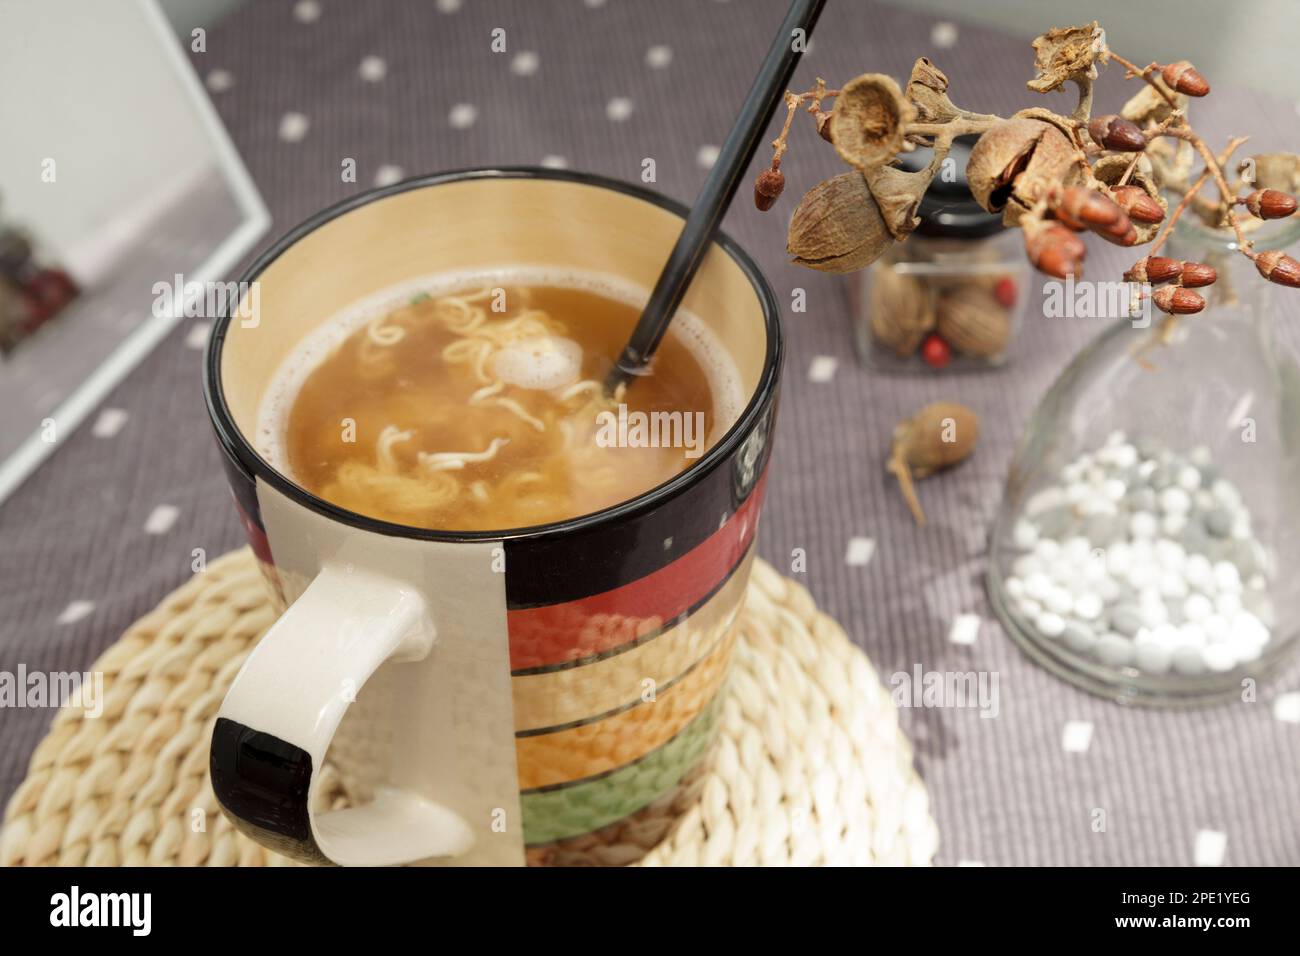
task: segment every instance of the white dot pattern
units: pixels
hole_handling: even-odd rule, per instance
[[[447,122],[455,129],[467,129],[475,124],[478,116],[478,109],[472,103],[458,103],[451,108]]]
[[[279,123],[278,134],[281,140],[291,143],[301,142],[306,136],[310,128],[310,122],[307,116],[299,112],[289,112],[282,116]]]
[[[540,64],[540,57],[536,52],[528,51],[521,51],[514,56],[511,62],[511,71],[518,76],[531,76],[536,73]]]
[[[387,64],[384,59],[376,55],[368,55],[361,60],[358,69],[359,77],[368,82],[379,82],[386,78],[387,72]]]
[[[1070,721],[1065,726],[1062,733],[1062,749],[1068,753],[1084,753],[1088,750],[1091,743],[1093,732],[1093,723],[1085,721]]]
[[[116,408],[104,408],[99,414],[92,428],[92,434],[98,438],[111,438],[117,435],[126,424],[129,419],[129,413],[122,409]]]
[[[820,355],[814,357],[809,366],[808,375],[809,382],[826,383],[832,380],[838,367],[838,359],[834,356]]]
[[[67,605],[57,617],[56,623],[60,625],[70,625],[86,618],[92,614],[96,606],[94,602],[86,600],[74,600]]]
[[[991,615],[982,590],[986,525],[1001,489],[1000,466],[1015,435],[991,426],[975,461],[919,488],[932,520],[925,529],[914,528],[882,463],[890,424],[935,397],[936,380],[888,380],[864,372],[851,356],[848,293],[827,299],[824,316],[788,316],[780,465],[772,470],[760,547],[768,557],[803,547],[814,560],[807,581],[821,606],[840,618],[879,664],[899,660],[922,662],[926,670],[1001,671],[1005,720],[973,721],[975,732],[939,715],[954,745],[942,753],[916,748],[945,837],[939,862],[978,866],[1030,861],[1066,864],[1086,840],[1088,861],[1219,864],[1294,863],[1294,822],[1256,785],[1261,766],[1296,779],[1286,759],[1300,740],[1300,693],[1293,677],[1261,686],[1259,699],[1209,710],[1165,713],[1126,710],[1081,694],[1025,661]],[[343,41],[358,8],[327,0],[300,0],[271,8],[283,36],[328,50],[339,82],[311,90],[269,83],[264,65],[220,27],[211,28],[209,53],[191,58],[283,228],[322,200],[312,169],[325,170],[338,188],[338,156],[356,156],[359,182],[344,191],[391,184],[412,173],[492,162],[592,169],[636,180],[642,156],[657,157],[660,191],[686,200],[716,157],[729,116],[669,109],[669,90],[725,81],[741,88],[753,64],[699,42],[688,25],[663,15],[644,30],[615,32],[636,18],[632,2],[576,1],[554,30],[528,29],[493,5],[442,0],[416,5],[424,26],[418,58],[400,35],[364,30]],[[91,462],[82,494],[66,495],[59,506],[80,521],[94,508],[115,514],[118,545],[103,548],[103,561],[126,559],[161,594],[177,558],[200,545],[216,547],[194,504],[225,492],[216,467],[188,487],[176,478],[177,461],[201,461],[187,435],[200,431],[203,454],[212,453],[199,402],[139,403],[139,373],[115,403],[92,414],[82,434],[61,430],[51,476]],[[962,38],[956,24],[910,15],[907,29],[846,24],[842,35],[822,28],[818,61],[803,64],[830,79],[859,72],[870,44],[900,41],[915,55],[948,51],[940,65],[972,91],[988,94],[992,78],[1021,90],[1025,76],[1025,46],[987,34]],[[764,220],[739,193],[731,227],[777,288],[809,277],[787,265],[780,234],[815,170],[801,168],[797,151],[821,148],[803,126],[792,137],[791,190]],[[27,623],[50,630],[93,619],[77,634],[121,629],[123,601],[76,580]],[[961,382],[961,395],[988,420],[1020,420],[1033,401],[1011,374]],[[129,479],[108,482],[93,463],[145,448],[157,452],[144,460],[171,481],[141,501],[132,499]],[[1151,769],[1188,792],[1223,794],[1217,805],[1160,801],[1131,781],[1136,740],[1162,742],[1150,752]],[[1103,791],[1110,834],[1078,837],[1081,797],[1066,815],[1058,791],[1066,774],[1071,784]],[[211,325],[189,319],[170,349],[192,383]],[[1226,399],[1214,428],[1238,429],[1252,413],[1263,419],[1267,397],[1248,390]],[[692,9],[719,22],[732,16],[736,41],[767,42],[746,4]],[[485,39],[497,25],[510,31],[510,53],[489,54]],[[410,89],[436,90],[419,119],[408,116]],[[1038,776],[1005,777],[1007,750]],[[411,121],[421,125],[413,136],[375,137]],[[908,734],[924,734],[919,713],[902,712]],[[304,57],[285,64],[305,78],[317,64]],[[657,152],[670,113],[674,146]],[[182,533],[192,521],[204,535],[188,542]],[[1228,746],[1243,751],[1240,761],[1222,759]],[[227,518],[222,549],[238,530]],[[177,248],[197,253],[204,247],[187,239]],[[1021,842],[994,838],[998,833],[1024,833]],[[976,49],[989,69],[971,68]],[[581,85],[598,69],[600,85]],[[1279,132],[1300,138],[1294,123]],[[1055,825],[1059,840],[1040,833]]]
[[[850,539],[847,546],[845,558],[845,564],[854,567],[861,567],[868,564],[875,552],[875,543],[873,539],[859,536]]]
[[[1222,865],[1225,857],[1227,844],[1227,834],[1220,831],[1206,829],[1196,832],[1193,851],[1194,862],[1195,866],[1212,867]]]
[[[612,121],[621,122],[627,121],[631,117],[634,107],[632,100],[627,97],[619,96],[610,99],[606,106],[606,117]]]
[[[146,533],[154,535],[164,534],[171,530],[181,512],[176,506],[168,504],[160,504],[153,509],[145,522],[144,529]]]
[[[949,632],[949,643],[957,645],[970,645],[975,643],[978,638],[981,625],[981,618],[976,614],[965,613],[956,616],[951,624]]]

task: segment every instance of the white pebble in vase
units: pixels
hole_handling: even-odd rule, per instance
[[[1134,663],[1138,670],[1148,675],[1160,675],[1168,672],[1172,663],[1173,649],[1159,644],[1145,643],[1136,646]]]
[[[1065,630],[1065,620],[1058,614],[1049,610],[1039,615],[1035,621],[1035,626],[1040,633],[1049,638],[1061,637]]]
[[[1189,492],[1194,491],[1200,487],[1201,481],[1201,473],[1196,467],[1188,465],[1183,467],[1179,472],[1177,478],[1178,485]]]
[[[1158,529],[1157,519],[1150,512],[1138,511],[1131,516],[1129,530],[1133,537],[1141,539],[1148,539],[1153,537]]]
[[[1209,670],[1216,673],[1223,673],[1231,670],[1237,665],[1237,657],[1232,646],[1224,643],[1206,646],[1201,652],[1206,665]]]
[[[1102,662],[1114,667],[1123,667],[1129,665],[1133,660],[1135,652],[1135,646],[1133,642],[1119,634],[1107,633],[1100,638],[1096,650],[1097,655]]]
[[[1192,593],[1185,601],[1183,605],[1183,614],[1188,621],[1195,622],[1202,622],[1213,613],[1214,607],[1209,598],[1200,593]]]
[[[1074,606],[1074,597],[1067,588],[1055,587],[1048,595],[1045,603],[1049,611],[1061,616],[1069,614]]]
[[[1239,571],[1236,565],[1228,561],[1220,561],[1215,563],[1213,571],[1216,586],[1222,591],[1241,592],[1242,584]]]
[[[1101,615],[1103,608],[1103,601],[1098,594],[1089,592],[1078,596],[1073,603],[1073,613],[1082,620],[1089,621],[1095,620]]]
[[[1180,487],[1172,486],[1161,491],[1159,498],[1160,508],[1167,513],[1184,514],[1191,508],[1191,499],[1187,491]]]
[[[1172,662],[1174,670],[1187,676],[1196,676],[1204,673],[1206,669],[1205,661],[1201,649],[1185,646],[1175,649]]]
[[[1138,461],[1138,454],[1135,447],[1130,444],[1120,444],[1113,449],[1111,455],[1111,461],[1114,466],[1121,470],[1125,470],[1136,465]]]

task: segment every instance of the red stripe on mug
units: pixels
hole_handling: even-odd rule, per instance
[[[709,537],[682,556],[654,572],[628,584],[575,601],[507,612],[512,672],[575,664],[600,657],[617,648],[634,645],[640,638],[657,631],[707,598],[740,563],[755,533],[767,475],[762,476],[745,502]]]

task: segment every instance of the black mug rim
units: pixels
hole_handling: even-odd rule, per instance
[[[732,237],[718,229],[712,243],[726,252],[740,269],[757,295],[763,314],[766,344],[762,373],[747,405],[727,433],[697,462],[655,488],[603,510],[547,524],[492,531],[445,531],[420,528],[374,518],[335,505],[310,492],[273,467],[260,455],[236,425],[225,398],[221,372],[222,349],[236,302],[224,302],[214,321],[204,355],[203,390],[208,412],[223,450],[250,473],[296,503],[347,526],[382,535],[448,543],[532,540],[584,531],[658,507],[693,486],[731,457],[760,421],[778,386],[784,348],[779,312],[774,293],[755,262]],[[409,191],[456,182],[489,179],[548,179],[602,188],[649,202],[685,221],[690,210],[685,204],[639,185],[593,173],[527,166],[465,168],[413,177],[391,185],[368,190],[324,208],[288,231],[257,257],[238,278],[239,283],[251,283],[293,245],[327,223],[366,204]]]

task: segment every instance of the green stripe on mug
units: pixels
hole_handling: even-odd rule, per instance
[[[640,761],[599,777],[554,788],[522,793],[521,798],[525,844],[532,845],[547,843],[594,831],[629,816],[676,786],[687,772],[704,753],[713,738],[725,691],[725,682],[723,688],[699,715],[675,737]]]

